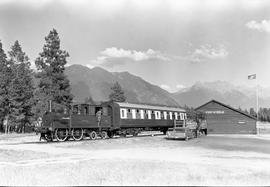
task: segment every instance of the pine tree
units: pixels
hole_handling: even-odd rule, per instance
[[[34,86],[32,78],[32,71],[30,68],[30,64],[28,56],[23,52],[21,47],[18,41],[15,41],[14,45],[11,47],[11,51],[9,53],[9,63],[12,70],[11,76],[11,84],[9,88],[8,92],[10,103],[10,116],[11,120],[16,126],[20,126],[23,133],[25,128],[25,124],[29,122],[32,115],[31,109],[34,103],[33,96]]]
[[[35,112],[41,115],[46,111],[48,101],[50,100],[55,103],[67,106],[72,102],[73,97],[71,94],[71,90],[70,86],[69,81],[64,73],[65,67],[64,67],[67,63],[66,59],[70,55],[65,51],[60,49],[60,39],[56,30],[54,28],[45,39],[46,43],[43,47],[43,51],[39,55],[35,62],[38,71],[37,76],[39,80],[38,88],[35,93],[37,104]]]
[[[121,85],[117,82],[111,87],[112,92],[109,96],[110,101],[121,102],[125,102],[126,100],[126,98],[124,94],[124,90],[123,92],[122,89]]]
[[[3,130],[2,126],[4,118],[5,118],[8,116],[9,110],[9,106],[8,89],[10,85],[11,76],[10,78],[11,73],[11,69],[7,60],[7,57],[2,47],[2,44],[0,40],[0,125],[0,130]]]

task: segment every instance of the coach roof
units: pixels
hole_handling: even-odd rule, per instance
[[[116,104],[117,104],[121,107],[129,108],[144,109],[159,110],[168,111],[181,112],[185,112],[185,109],[181,108],[174,107],[164,106],[155,106],[151,105],[137,104],[128,103],[120,102],[116,102]]]

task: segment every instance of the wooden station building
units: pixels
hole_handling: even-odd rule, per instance
[[[210,101],[195,109],[195,110],[200,111],[205,113],[207,124],[207,133],[210,134],[256,134],[256,118],[250,115],[240,111],[222,103],[215,100]]]

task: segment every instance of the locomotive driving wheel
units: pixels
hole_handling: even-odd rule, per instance
[[[91,131],[89,135],[89,136],[91,140],[95,140],[97,137],[97,133],[95,131]]]
[[[77,129],[72,129],[72,136],[74,140],[78,141],[82,140],[83,136],[83,129],[81,128]]]
[[[67,140],[68,136],[68,129],[56,129],[55,134],[56,139],[59,141],[63,141]]]
[[[106,139],[108,136],[106,131],[102,131],[101,134],[100,134],[102,139]]]

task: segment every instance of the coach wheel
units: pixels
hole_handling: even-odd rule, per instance
[[[108,136],[106,131],[102,131],[101,133],[101,137],[102,139],[106,139]]]
[[[78,141],[82,140],[83,136],[83,129],[81,128],[77,129],[73,129],[72,132],[72,136],[74,140]]]
[[[134,136],[138,136],[138,132],[135,131],[131,134]]]
[[[89,136],[91,140],[95,140],[97,137],[97,133],[95,131],[91,131],[89,135]]]
[[[128,135],[125,133],[121,134],[120,133],[120,137],[126,137]]]
[[[56,129],[55,134],[56,139],[59,141],[63,141],[67,140],[68,136],[68,129]]]

